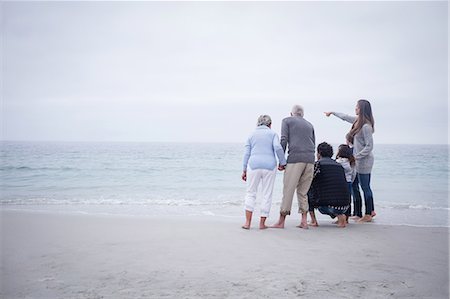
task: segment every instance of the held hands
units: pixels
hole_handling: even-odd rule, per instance
[[[246,171],[243,171],[242,175],[241,176],[242,180],[245,181],[246,181],[247,178]]]
[[[247,179],[247,175],[246,171],[243,171],[241,177],[243,181],[246,181]],[[278,165],[278,170],[280,171],[284,171],[286,167],[286,165]]]
[[[324,112],[324,114],[328,117],[333,113],[331,112]]]
[[[286,167],[286,165],[279,165],[278,168],[279,171],[284,171]]]

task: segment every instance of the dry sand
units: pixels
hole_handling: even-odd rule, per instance
[[[87,216],[3,211],[1,215],[1,298],[295,298],[449,298],[449,253],[448,248],[449,232],[447,228],[428,228],[366,224],[353,224],[344,229],[338,229],[329,222],[322,223],[321,227],[304,230],[295,227],[297,219],[290,217],[284,230],[272,229],[261,231],[255,228],[247,231],[240,228],[241,222],[236,220],[222,220],[214,218],[152,217]]]

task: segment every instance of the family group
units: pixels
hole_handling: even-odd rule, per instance
[[[315,135],[313,125],[304,118],[304,108],[298,104],[292,107],[291,116],[282,120],[281,133],[281,138],[271,129],[272,121],[270,115],[262,115],[258,117],[256,130],[246,140],[243,162],[243,169],[242,178],[247,184],[245,200],[245,223],[241,228],[250,229],[252,217],[256,202],[258,186],[260,186],[262,196],[259,229],[267,229],[266,221],[271,209],[273,189],[277,170],[284,171],[283,184],[283,194],[280,210],[279,221],[270,227],[277,228],[284,228],[286,217],[291,211],[294,194],[297,193],[299,212],[301,219],[298,227],[306,229],[310,226],[318,226],[315,209],[322,213],[337,219],[336,225],[342,228],[347,226],[350,217],[359,223],[371,222],[375,214],[372,191],[370,185],[371,173],[374,161],[373,147],[374,120],[370,102],[363,99],[357,101],[355,109],[355,116],[334,112],[324,112],[327,117],[333,115],[352,124],[350,131],[346,135],[346,143],[339,146],[335,159],[333,159],[333,147],[324,141],[315,148]],[[360,186],[363,191],[366,215],[362,216],[362,198],[360,194]],[[308,224],[308,212],[311,219]],[[288,150],[287,159],[284,155]]]

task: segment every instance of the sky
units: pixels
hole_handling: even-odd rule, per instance
[[[279,133],[282,119],[288,116],[293,105],[298,103],[304,107],[306,119],[315,126],[316,142],[342,143],[350,125],[335,117],[324,117],[324,110],[353,114],[357,100],[363,98],[371,101],[375,122],[374,143],[415,144],[448,144],[448,2],[385,2],[1,2],[2,71],[1,140],[62,141],[228,142],[244,142],[255,126],[258,115],[267,114],[273,118],[273,129]]]

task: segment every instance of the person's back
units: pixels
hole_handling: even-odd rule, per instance
[[[272,121],[269,115],[262,115],[258,117],[256,130],[249,136],[245,145],[245,151],[243,161],[243,166],[242,179],[247,182],[247,189],[245,199],[245,209],[246,221],[242,228],[245,229],[250,229],[251,221],[255,204],[259,185],[262,195],[260,229],[266,229],[265,221],[269,215],[271,206],[273,189],[276,173],[276,155],[279,161],[279,165],[278,169],[283,170],[286,164],[286,161],[283,150],[279,142],[277,134],[271,130]]]
[[[314,163],[315,143],[315,137],[313,125],[301,116],[290,116],[282,120],[281,139],[281,144],[284,150],[288,147],[288,163],[296,163],[300,162],[307,163]]]
[[[348,158],[344,158],[340,157],[336,159],[336,162],[340,164],[344,169],[345,174],[347,183],[352,183],[356,175],[356,171],[355,167],[352,166]]]
[[[344,207],[350,205],[350,195],[345,175],[344,168],[338,163],[332,159],[327,157],[323,157],[317,162],[319,165],[319,172],[314,178],[312,184],[312,195],[317,206],[325,206]]]
[[[253,169],[274,169],[276,166],[275,152],[279,149],[279,146],[274,148],[274,144],[278,143],[278,138],[275,133],[269,128],[265,126],[258,126],[248,140],[248,145],[251,149],[251,155],[248,162],[250,167]]]
[[[280,208],[280,217],[277,223],[271,227],[280,228],[284,228],[286,216],[291,214],[292,203],[294,192],[296,192],[299,206],[299,213],[301,213],[301,222],[299,227],[307,229],[308,227],[307,221],[308,203],[307,193],[310,187],[313,175],[315,144],[315,137],[313,125],[303,118],[304,114],[303,106],[298,105],[294,105],[291,111],[291,116],[284,119],[282,122],[280,143],[284,151],[288,148],[288,155],[287,164],[283,179],[283,196]]]
[[[311,225],[318,226],[317,220],[315,216],[314,208],[317,208],[323,214],[338,218],[338,227],[346,227],[347,221],[346,212],[348,211],[350,204],[350,193],[346,179],[344,168],[337,162],[331,158],[333,155],[333,149],[331,145],[325,142],[323,142],[317,146],[317,156],[318,160],[315,164],[314,169],[314,177],[308,194],[310,203],[310,207]]]

